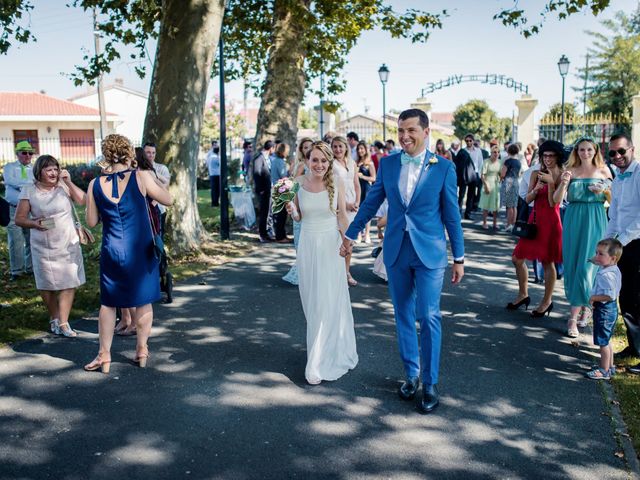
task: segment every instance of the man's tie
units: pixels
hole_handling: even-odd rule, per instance
[[[419,166],[421,162],[422,158],[422,155],[420,154],[414,157],[411,156],[404,152],[402,152],[401,157],[401,164],[404,165],[409,163],[409,164],[413,163],[414,165]]]
[[[123,179],[125,178],[125,172],[117,172],[110,174],[106,175],[106,182],[112,182],[112,195],[110,195],[114,198],[119,198],[117,177],[118,178]]]
[[[21,179],[27,179],[28,177],[27,173],[27,169],[25,165],[21,164]]]
[[[620,180],[625,180],[623,179],[629,178],[632,176],[633,172],[629,171],[629,172],[620,173],[618,174],[618,178],[620,178]]]

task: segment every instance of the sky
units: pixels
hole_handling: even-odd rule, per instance
[[[409,40],[393,39],[383,31],[365,32],[349,55],[344,75],[347,81],[347,90],[333,100],[340,101],[349,114],[366,113],[376,116],[382,115],[382,88],[377,71],[384,62],[391,72],[386,88],[386,110],[403,110],[416,100],[427,85],[453,75],[500,74],[528,85],[530,94],[539,101],[535,118],[540,118],[551,105],[560,101],[562,84],[557,65],[558,60],[564,53],[571,62],[566,82],[566,102],[576,102],[581,110],[581,98],[571,87],[582,87],[582,81],[577,78],[577,67],[584,66],[586,53],[593,41],[586,30],[606,32],[600,24],[602,19],[612,17],[617,10],[631,11],[636,8],[637,0],[611,0],[611,6],[597,19],[588,11],[576,14],[562,21],[549,17],[540,34],[526,39],[517,31],[491,19],[494,14],[513,5],[513,0],[436,0],[426,1],[391,0],[394,9],[421,8],[434,12],[446,9],[449,14],[441,30],[434,30],[426,44],[411,44]],[[35,7],[29,18],[31,29],[39,41],[26,45],[15,45],[0,60],[0,91],[44,91],[49,95],[60,98],[68,98],[84,91],[84,87],[77,87],[63,74],[73,72],[75,64],[80,64],[85,51],[93,52],[93,34],[91,14],[80,9],[66,7],[67,0],[34,0]],[[435,112],[450,112],[470,99],[484,99],[500,116],[509,117],[516,112],[515,101],[522,95],[503,86],[474,83],[464,83],[434,92],[427,97]],[[124,54],[106,78],[105,83],[112,83],[115,78],[123,78],[125,86],[147,93],[149,89],[151,65],[147,60],[149,75],[144,79],[139,79],[134,72],[134,64]],[[227,98],[241,102],[243,91],[241,82],[231,82],[226,87]],[[519,2],[535,20],[543,0]],[[318,98],[309,94],[305,99],[305,106],[317,105]],[[218,91],[216,78],[211,82],[208,99]],[[156,42],[148,42],[147,46],[153,60]]]

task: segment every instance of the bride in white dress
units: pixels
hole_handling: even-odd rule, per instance
[[[304,376],[309,384],[318,384],[323,380],[336,380],[358,364],[354,327],[344,259],[338,254],[342,239],[342,234],[348,226],[343,192],[335,187],[333,168],[333,154],[325,142],[314,142],[307,161],[307,174],[296,179],[300,186],[294,201],[287,204],[287,210],[294,220],[302,222],[296,261],[297,265],[301,300],[307,323],[307,363]]]

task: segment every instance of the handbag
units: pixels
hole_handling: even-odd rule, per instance
[[[0,226],[8,227],[10,221],[10,204],[2,197],[0,197]]]
[[[521,220],[516,221],[512,231],[512,234],[518,237],[527,239],[531,240],[535,238],[537,234],[536,216],[535,207],[534,203],[533,214],[533,223],[528,223],[527,221]]]
[[[146,204],[149,222],[153,245],[153,252],[154,256],[157,260],[161,260],[164,253],[164,244],[159,228],[154,230],[154,223],[149,203],[145,196],[145,204]]]
[[[72,207],[74,226],[79,238],[80,244],[85,245],[92,244],[95,242],[95,238],[89,229],[82,225],[71,197],[68,197]]]

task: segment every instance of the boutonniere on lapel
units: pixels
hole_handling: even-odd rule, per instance
[[[436,156],[435,155],[430,158],[428,163],[431,165],[438,163],[438,160]]]

